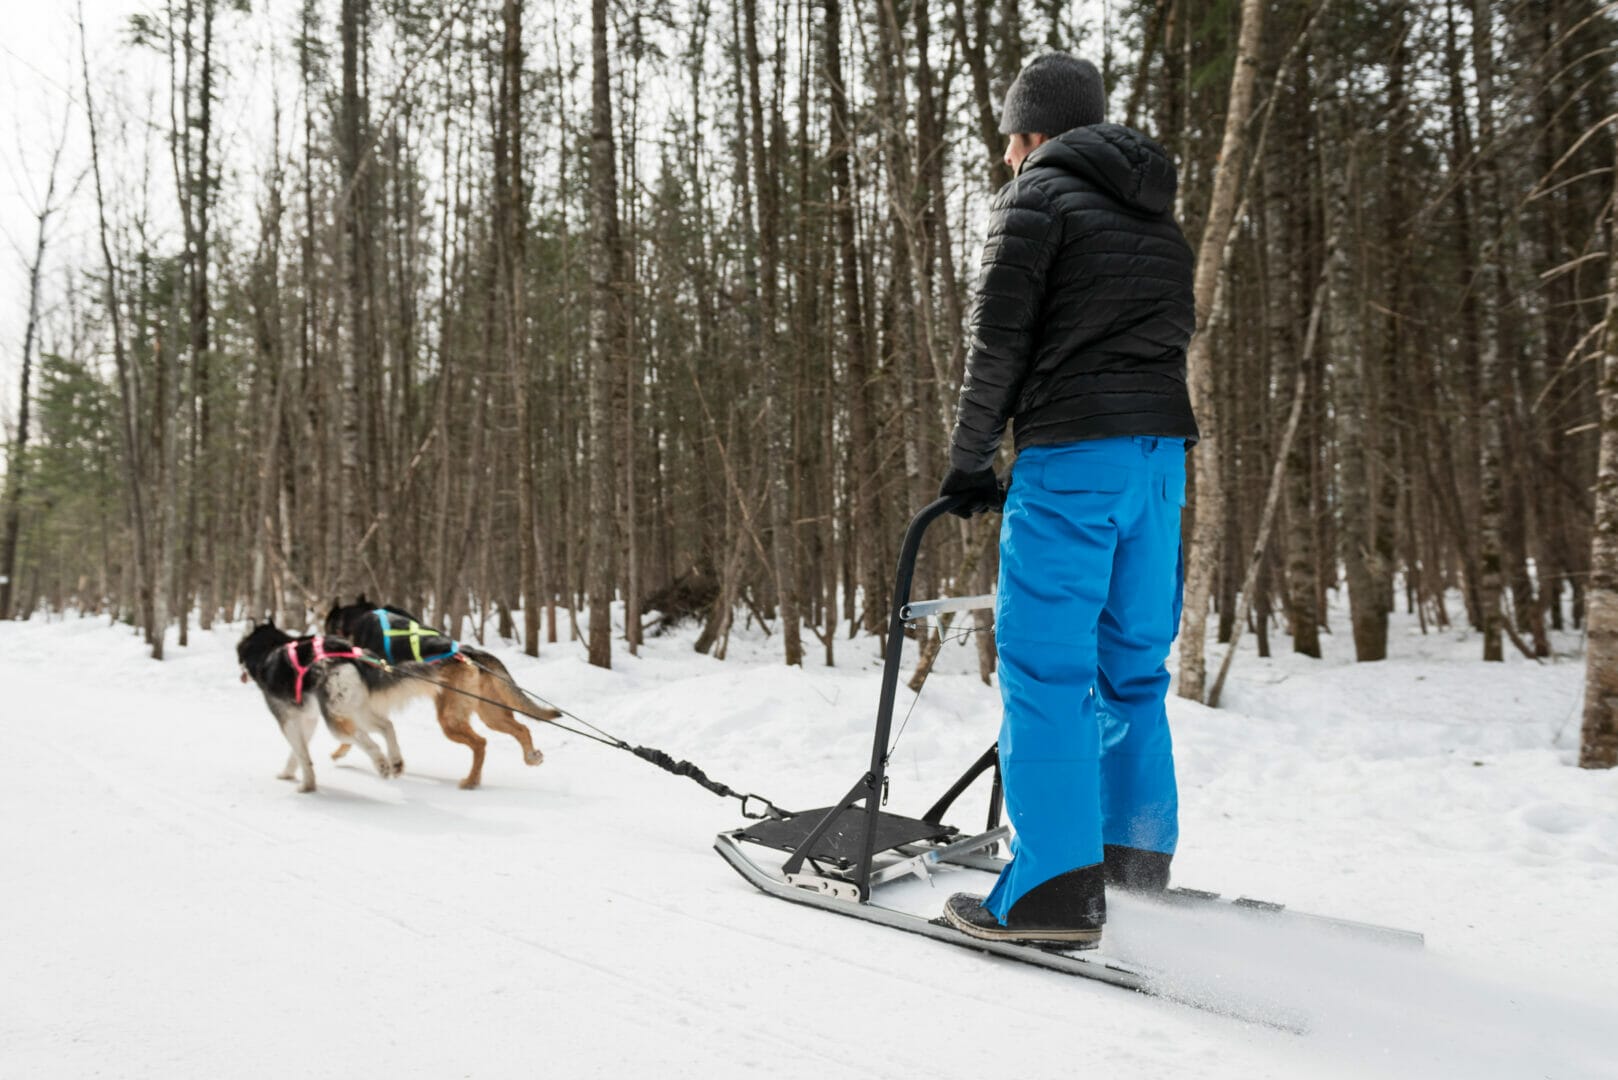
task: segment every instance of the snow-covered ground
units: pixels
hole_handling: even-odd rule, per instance
[[[233,648],[241,627],[222,627],[156,665],[127,630],[92,618],[0,624],[0,1077],[753,1077],[1301,1077],[1615,1077],[1618,1063],[1618,775],[1572,768],[1582,667],[1568,635],[1555,662],[1480,664],[1477,640],[1396,623],[1392,662],[1354,666],[1346,635],[1327,638],[1328,659],[1239,657],[1222,711],[1172,700],[1184,810],[1177,883],[1425,932],[1427,950],[1414,954],[1218,920],[1168,919],[1119,901],[1108,938],[1208,994],[1257,995],[1308,1016],[1308,1033],[1290,1034],[782,903],[750,888],[710,850],[714,834],[740,824],[737,806],[626,755],[539,725],[545,765],[525,768],[513,741],[492,733],[483,790],[459,791],[468,752],[442,738],[425,706],[398,719],[408,771],[384,782],[359,753],[333,764],[324,732],[316,736],[317,794],[274,779],[287,751],[256,690],[238,683]],[[682,631],[603,672],[586,666],[580,646],[550,646],[538,661],[498,647],[517,679],[611,732],[695,760],[715,778],[799,809],[835,800],[865,769],[879,669],[873,643],[838,641],[838,668],[782,669],[774,642],[744,634],[725,663],[694,654]],[[951,645],[916,706],[893,760],[892,809],[916,814],[994,738],[999,698],[973,676],[973,649]],[[964,826],[979,821],[987,794],[976,790],[951,817]]]

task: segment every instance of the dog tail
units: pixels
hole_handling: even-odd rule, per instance
[[[463,645],[460,652],[484,672],[487,677],[482,680],[486,690],[486,696],[499,700],[519,715],[529,714],[529,718],[558,719],[563,714],[558,710],[531,698],[520,689],[504,664],[493,654],[479,648]]]

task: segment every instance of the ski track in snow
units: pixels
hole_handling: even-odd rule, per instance
[[[1327,637],[1328,659],[1239,657],[1222,711],[1171,700],[1183,803],[1177,883],[1426,933],[1424,953],[1370,945],[1234,913],[1194,913],[1114,898],[1107,951],[1163,972],[1168,995],[1306,1024],[1301,1036],[774,901],[746,885],[710,850],[713,834],[741,823],[736,804],[584,739],[536,724],[546,765],[527,769],[511,739],[491,732],[483,790],[459,791],[470,755],[441,737],[425,705],[398,717],[407,773],[383,782],[359,753],[331,763],[329,735],[316,734],[317,794],[274,779],[287,751],[255,688],[238,684],[233,649],[241,627],[222,626],[155,665],[126,628],[72,618],[0,625],[0,866],[0,1077],[574,1077],[1075,1076],[1207,1078],[1329,1076],[1608,1078],[1617,1074],[1618,978],[1618,776],[1573,769],[1582,668],[1569,634],[1553,663],[1480,664],[1476,638],[1395,623],[1391,662],[1352,665],[1349,641]],[[837,641],[839,667],[782,670],[773,639],[739,630],[726,663],[694,654],[683,630],[600,672],[572,645],[547,646],[539,661],[497,646],[518,680],[614,734],[695,761],[714,778],[801,810],[836,799],[865,768],[880,669],[873,641]],[[975,649],[948,645],[893,755],[891,810],[916,814],[994,739],[999,697],[975,678]],[[894,887],[915,910],[931,913],[954,888],[982,886],[987,876],[963,871]],[[982,820],[988,785],[979,784],[951,815],[964,828]]]

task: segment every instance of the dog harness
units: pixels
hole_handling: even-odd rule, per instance
[[[367,655],[362,651],[352,648],[346,651],[329,651],[325,648],[323,636],[317,635],[311,639],[312,658],[309,664],[305,665],[300,662],[297,651],[298,641],[287,642],[286,653],[296,675],[294,694],[294,702],[301,705],[305,678],[308,672],[323,660],[332,659],[349,659],[370,662],[375,662],[373,658]]]
[[[445,661],[457,656],[460,650],[459,643],[437,630],[422,626],[413,618],[406,629],[394,629],[391,622],[391,613],[379,607],[374,613],[382,628],[385,656],[389,663],[394,662],[392,647],[393,638],[408,637],[412,655],[415,661],[431,664]],[[451,642],[447,652],[426,657],[422,656],[421,643],[425,637],[440,637]]]

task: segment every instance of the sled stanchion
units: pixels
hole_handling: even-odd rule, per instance
[[[996,744],[993,765],[993,776],[986,825],[986,829],[992,829],[998,826],[1001,821],[1003,808],[1003,774],[998,756],[998,744]]]
[[[869,794],[873,790],[871,774],[865,774],[849,791],[839,803],[829,809],[814,828],[800,844],[783,866],[785,874],[795,874],[800,871],[803,863],[815,846],[843,813],[851,808],[854,802],[861,797],[863,791],[869,802]]]
[[[996,767],[998,762],[998,743],[988,749],[934,805],[922,815],[922,820],[930,822],[941,822],[944,816],[957,798],[980,776],[991,767]],[[991,820],[987,828],[992,828],[999,822]],[[997,814],[997,806],[991,806],[991,814]]]

